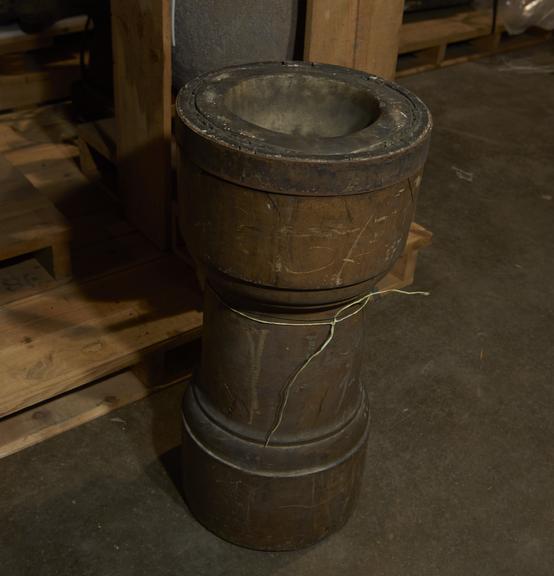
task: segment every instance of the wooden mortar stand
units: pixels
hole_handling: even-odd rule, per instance
[[[198,77],[182,90],[177,100],[179,157],[178,171],[180,226],[189,250],[207,278],[201,368],[183,403],[183,480],[186,499],[193,514],[212,531],[230,541],[247,547],[269,550],[293,549],[314,543],[342,525],[352,511],[359,488],[368,433],[369,413],[361,372],[364,316],[359,304],[348,305],[370,292],[402,253],[413,217],[431,130],[430,114],[422,102],[404,88],[370,75],[335,66],[300,63],[261,63],[225,69]]]

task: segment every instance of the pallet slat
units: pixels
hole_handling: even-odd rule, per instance
[[[3,71],[0,67],[0,111],[23,107],[45,102],[65,99],[69,97],[73,83],[79,79],[81,75],[79,60],[77,56],[45,64],[39,70],[38,65],[27,66],[15,71]]]
[[[192,339],[198,334],[202,320],[199,298],[192,274],[174,258],[167,256],[157,260],[80,284],[70,283],[36,296],[5,305],[0,310],[0,323],[4,328],[0,335],[0,416],[6,415],[140,362],[144,354],[185,334]]]
[[[0,458],[2,458],[39,443],[92,420],[105,415],[121,407],[140,400],[158,390],[146,385],[130,371],[126,371],[102,380],[70,394],[53,399],[36,407],[0,420]]]
[[[70,276],[69,240],[70,234],[68,224],[63,216],[48,199],[42,196],[15,167],[0,154],[0,179],[2,183],[0,190],[0,263],[3,267],[0,271],[0,281],[5,285],[13,275],[12,271],[5,269],[6,261],[18,257],[32,257],[38,259],[50,275],[57,280],[62,280]],[[28,282],[23,288],[28,291],[31,287]]]
[[[417,51],[443,44],[462,41],[488,35],[492,32],[493,18],[491,10],[460,13],[446,18],[439,18],[403,24],[400,31],[399,50],[400,54]]]
[[[190,341],[197,338],[202,318],[198,305],[200,299],[192,274],[179,262],[163,253],[120,217],[118,205],[82,174],[77,165],[77,146],[67,143],[78,137],[75,128],[70,122],[64,105],[9,113],[0,118],[0,174],[3,184],[0,194],[0,219],[7,216],[9,226],[17,217],[36,218],[40,207],[58,208],[66,215],[72,234],[71,250],[75,269],[74,278],[63,285],[51,278],[34,258],[11,261],[0,270],[0,413],[0,455],[7,455],[151,393],[152,384],[183,378],[183,361],[190,360]],[[109,375],[128,367],[148,383],[145,387],[132,375],[110,379]],[[3,236],[7,243],[7,227],[2,226]],[[29,229],[14,231],[25,236]],[[28,295],[40,287],[41,294]],[[109,378],[97,383],[97,378]]]
[[[72,144],[47,143],[21,147],[4,153],[6,159],[20,171],[33,186],[58,207],[65,217],[72,220],[81,216],[103,210],[108,204],[106,198],[78,168],[77,161],[79,152],[77,146]]]
[[[54,286],[58,283],[36,259],[31,257],[22,261],[0,269],[0,305],[19,299],[26,297],[34,293],[48,289]]]
[[[389,272],[377,285],[378,290],[402,289],[410,285],[414,282],[414,277],[419,250],[431,244],[432,240],[432,233],[413,221],[411,225],[410,230],[404,251],[402,255],[396,262],[393,267]]]
[[[494,31],[491,11],[470,11],[456,14],[452,16],[404,24],[401,28],[399,54],[396,77],[400,78],[404,76],[475,60],[487,56],[515,49],[528,47],[543,42],[553,36],[551,32],[532,28],[520,35],[509,36],[500,22],[496,24]]]
[[[23,449],[41,442],[56,435],[96,418],[104,415],[115,409],[145,397],[149,392],[148,388],[129,371],[106,379],[74,393],[54,399],[40,406],[0,420],[0,458],[7,456]]]
[[[60,36],[82,32],[85,28],[86,20],[86,16],[77,16],[61,20],[48,29],[40,33],[34,34],[27,34],[22,31],[17,24],[0,26],[0,55],[9,54],[33,50],[51,45],[54,38]]]

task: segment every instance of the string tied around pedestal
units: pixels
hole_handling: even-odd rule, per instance
[[[280,326],[314,326],[325,325],[329,326],[329,333],[323,342],[304,362],[292,375],[280,392],[280,401],[273,424],[266,436],[264,446],[268,446],[272,437],[282,423],[283,417],[288,401],[290,391],[300,375],[315,358],[324,352],[334,338],[336,325],[361,312],[373,297],[389,293],[396,293],[406,295],[416,295],[429,296],[431,292],[421,291],[408,291],[397,289],[388,289],[375,292],[371,292],[343,306],[329,319],[320,320],[309,322],[299,322],[275,321],[254,316],[225,304],[228,308],[236,314],[258,323]],[[350,308],[356,309],[346,314]]]

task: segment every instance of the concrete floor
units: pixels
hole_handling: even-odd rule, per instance
[[[367,386],[372,406],[373,424],[361,498],[355,514],[343,530],[315,547],[294,553],[269,554],[240,549],[213,536],[191,518],[178,492],[179,389],[173,388],[1,461],[0,466],[0,571],[2,575],[264,575],[503,576],[543,576],[554,574],[553,408],[554,156],[554,49],[551,45],[420,75],[402,81],[426,101],[435,116],[435,129],[418,211],[418,221],[435,232],[434,245],[420,256],[415,288],[432,291],[430,298],[391,296],[373,305],[367,315]]]

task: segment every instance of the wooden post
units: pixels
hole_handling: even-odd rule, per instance
[[[114,62],[114,87],[119,188],[124,199],[127,218],[161,249],[169,245],[170,234],[171,148],[171,27],[170,0],[112,0],[112,23]]]
[[[362,70],[392,80],[395,75],[398,47],[398,40],[403,11],[404,0],[308,0],[304,59],[317,62],[336,64]]]

